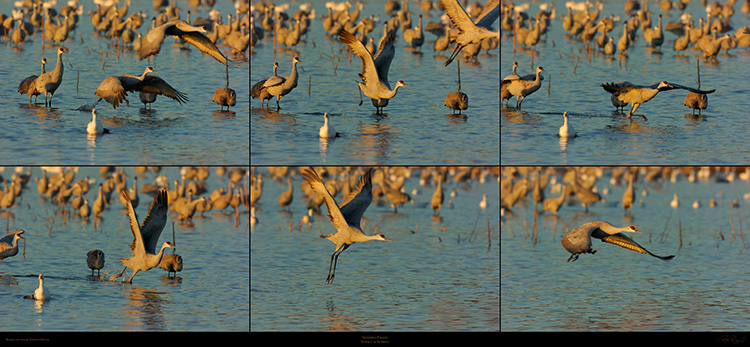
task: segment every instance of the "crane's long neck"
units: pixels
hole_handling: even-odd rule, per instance
[[[373,240],[380,240],[379,235],[374,235],[370,236],[363,234],[365,233],[357,232],[353,232],[352,235],[351,240],[355,242],[365,242]]]
[[[62,63],[62,54],[64,54],[60,51],[58,51],[56,66],[54,70],[57,74],[62,75],[64,68],[63,64]]]
[[[397,93],[398,88],[402,85],[398,84],[397,84],[393,90],[389,92],[386,92],[384,99],[390,99],[394,97]]]
[[[297,60],[294,60],[293,63],[293,67],[292,72],[290,75],[289,79],[293,81],[294,85],[298,84],[297,83],[298,77],[296,65],[297,65]]]
[[[161,262],[163,255],[164,249],[168,247],[166,245],[162,245],[162,246],[159,252],[155,255],[151,255],[149,258],[148,263],[147,265],[151,268],[158,266]]]
[[[141,81],[143,81],[146,75],[152,71],[148,69],[146,69],[143,74],[139,77],[137,78]]]
[[[615,227],[608,223],[604,222],[601,222],[598,227],[602,230],[608,234],[613,235],[622,232],[633,232],[629,227],[621,228],[619,228]]]

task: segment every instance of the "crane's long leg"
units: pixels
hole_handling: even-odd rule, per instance
[[[452,62],[463,47],[457,43],[456,42],[456,47],[454,51],[444,65],[445,66],[447,66]]]
[[[327,283],[332,283],[334,279],[335,275],[335,270],[337,262],[338,256],[351,245],[348,244],[344,244],[343,248],[339,251],[337,255],[336,250],[332,256],[333,272],[331,272],[331,268],[329,265],[329,275],[327,279]]]
[[[131,276],[127,282],[128,283],[132,283],[132,280],[139,270],[134,270],[133,275]]]

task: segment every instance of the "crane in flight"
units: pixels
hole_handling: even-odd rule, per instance
[[[638,252],[648,254],[663,260],[673,259],[674,255],[664,257],[653,254],[638,244],[629,237],[624,235],[623,232],[642,233],[635,226],[631,226],[624,228],[617,228],[607,222],[599,221],[594,221],[585,224],[574,229],[567,233],[561,241],[563,247],[572,254],[568,259],[568,262],[577,260],[580,253],[597,253],[592,249],[591,240],[592,236],[605,242],[614,244],[627,249]]]
[[[481,14],[477,18],[476,22],[473,22],[463,7],[459,4],[458,0],[440,0],[448,16],[453,24],[459,31],[456,41],[456,48],[444,65],[447,66],[453,61],[462,48],[472,44],[476,44],[480,43],[487,38],[495,37],[500,41],[500,36],[499,31],[495,32],[488,30],[493,22],[499,18],[500,4],[500,0],[490,0]]]
[[[336,244],[336,248],[331,257],[329,272],[326,283],[332,283],[334,279],[337,260],[340,254],[355,242],[365,242],[373,240],[392,241],[381,234],[368,236],[363,233],[360,224],[363,214],[372,201],[372,168],[359,178],[356,188],[347,195],[342,204],[338,205],[325,186],[316,172],[311,167],[302,170],[302,175],[313,191],[319,194],[323,197],[329,213],[329,217],[337,232],[327,235],[321,235],[320,238],[325,238]]]

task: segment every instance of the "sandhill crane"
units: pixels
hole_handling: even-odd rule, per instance
[[[631,118],[633,114],[641,104],[653,99],[659,91],[678,89],[682,89],[701,94],[713,93],[715,90],[704,91],[663,81],[662,82],[653,84],[649,86],[634,85],[630,82],[610,83],[601,84],[604,90],[616,96],[621,102],[630,103],[632,107],[628,114],[628,118]],[[647,120],[645,116],[642,117]]]
[[[592,248],[591,237],[597,238],[605,242],[610,243],[638,252],[648,254],[663,260],[673,259],[674,255],[663,257],[653,254],[638,244],[630,238],[624,235],[623,232],[641,233],[635,226],[631,226],[624,228],[616,228],[607,222],[599,221],[594,221],[585,224],[574,229],[567,233],[561,241],[562,246],[573,255],[568,258],[567,262],[578,260],[579,254],[586,253],[597,253]]]
[[[634,173],[625,173],[628,177],[628,186],[625,191],[623,195],[622,205],[625,210],[628,211],[632,209],[633,203],[635,198],[634,193],[634,188],[633,183],[635,175]]]
[[[353,53],[361,58],[363,66],[362,71],[359,76],[364,83],[358,82],[359,88],[367,96],[373,99],[373,103],[376,107],[376,113],[383,103],[382,100],[389,100],[395,96],[399,87],[409,87],[400,79],[392,91],[387,81],[387,72],[390,65],[390,61],[381,65],[381,67],[376,66],[373,57],[360,41],[353,35],[346,30],[342,30],[339,35],[339,40],[349,46]],[[387,49],[381,44],[379,50]],[[390,31],[385,36],[393,35]],[[384,69],[385,74],[381,73]]]
[[[560,197],[550,198],[544,200],[543,205],[543,210],[551,212],[556,215],[562,204],[570,187],[566,185],[563,188]]]
[[[520,110],[520,107],[525,97],[533,93],[539,89],[541,85],[541,80],[543,79],[540,75],[540,73],[545,71],[540,65],[536,71],[536,77],[533,81],[525,80],[524,78],[512,80],[507,80],[501,81],[501,86],[506,83],[508,92],[512,95],[517,97],[517,103],[516,108]]]
[[[279,103],[280,98],[286,95],[292,91],[297,85],[298,78],[297,69],[297,63],[301,63],[301,61],[298,57],[294,57],[292,64],[292,72],[288,77],[276,76],[277,78],[272,80],[279,83],[270,83],[271,79],[265,83],[268,93],[272,96],[276,97],[277,110],[281,109],[280,108]]]
[[[292,202],[293,198],[293,187],[291,183],[291,177],[287,177],[288,190],[279,195],[278,203],[279,207],[283,207],[282,208],[287,206]]]
[[[321,235],[320,238],[325,238],[336,244],[336,248],[331,257],[328,276],[326,282],[333,283],[338,256],[354,243],[374,240],[391,241],[382,234],[370,236],[365,235],[360,226],[360,221],[365,211],[372,201],[372,168],[359,178],[357,186],[345,198],[343,203],[339,206],[328,191],[318,175],[312,168],[307,168],[302,171],[303,178],[309,185],[311,189],[323,197],[329,213],[329,217],[337,232],[327,235]]]
[[[418,26],[416,28],[404,30],[403,37],[406,43],[413,48],[421,48],[424,42],[424,37],[422,23],[422,16],[420,13],[419,18]]]
[[[722,42],[726,41],[726,40],[730,39],[730,35],[726,34],[725,36],[714,40],[710,42],[705,44],[703,48],[705,58],[710,58],[715,59],[717,53],[720,51]]]
[[[678,208],[679,206],[678,194],[676,193],[674,193],[673,199],[674,200],[670,201],[670,206],[673,208]]]
[[[87,253],[87,265],[92,271],[92,277],[95,269],[97,270],[97,274],[100,274],[100,269],[102,269],[104,265],[105,261],[105,257],[102,251],[98,249],[94,249]]]
[[[157,94],[141,92],[139,92],[139,98],[142,103],[144,103],[144,107],[148,107],[149,109],[151,108],[151,104],[156,101],[157,95]]]
[[[442,174],[438,173],[436,178],[438,183],[435,191],[432,196],[431,201],[431,206],[433,210],[433,215],[435,215],[441,208],[444,199],[442,186],[443,176]]]
[[[234,90],[230,88],[226,87],[224,88],[219,88],[215,90],[212,101],[221,106],[221,110],[223,110],[223,107],[226,106],[228,111],[230,106],[236,106],[236,94]]]
[[[25,239],[20,235],[25,232],[22,230],[16,230],[5,235],[4,237],[0,238],[0,262],[6,258],[11,257],[17,255],[18,251],[18,239]]]
[[[176,276],[176,272],[180,272],[183,268],[183,264],[182,257],[176,254],[167,254],[163,256],[160,265],[160,267],[166,271],[168,271],[168,277],[170,273],[174,273],[174,276]]]
[[[120,191],[120,195],[128,202],[127,206],[131,232],[133,233],[134,239],[130,246],[133,257],[128,257],[120,258],[125,267],[120,274],[113,276],[112,280],[122,276],[127,268],[132,268],[133,274],[126,282],[131,282],[135,275],[140,271],[147,271],[155,267],[159,266],[165,248],[176,248],[168,241],[164,242],[159,252],[155,254],[155,248],[161,233],[166,223],[168,206],[166,190],[161,189],[158,193],[151,205],[148,214],[140,226],[136,215],[127,192],[124,190]]]
[[[613,37],[610,36],[608,41],[605,45],[604,50],[605,48],[605,54],[610,55],[612,55],[616,53],[615,48],[616,48],[613,43]]]
[[[453,92],[447,94],[444,105],[452,109],[455,115],[455,110],[459,110],[459,114],[461,114],[461,110],[466,110],[468,107],[468,97],[465,93],[459,91]]]
[[[450,58],[446,61],[445,66],[449,65],[455,58],[462,48],[471,44],[479,43],[486,38],[495,37],[500,41],[500,36],[499,32],[492,32],[487,29],[499,16],[500,0],[490,0],[487,4],[483,13],[478,16],[476,22],[473,22],[462,6],[458,2],[458,0],[440,0],[447,14],[454,26],[458,28],[459,32],[456,38],[456,47]]]
[[[684,105],[692,109],[693,115],[696,108],[699,112],[699,115],[701,115],[701,110],[707,108],[708,103],[708,99],[706,94],[700,94],[691,92],[686,95],[686,97],[684,101]]]
[[[82,218],[84,218],[88,219],[90,216],[91,212],[91,208],[89,205],[88,199],[85,199],[83,205],[79,208],[79,212]]]
[[[96,89],[95,94],[100,97],[97,103],[103,99],[112,104],[115,110],[123,100],[129,107],[129,102],[126,97],[128,91],[137,91],[163,95],[178,101],[181,104],[188,101],[187,94],[180,92],[159,77],[147,74],[154,73],[158,73],[149,65],[141,76],[126,74],[119,76],[110,76],[104,79]]]
[[[109,129],[104,128],[102,124],[97,118],[96,110],[92,108],[92,121],[88,123],[87,128],[87,134],[92,135],[100,135],[104,133],[110,133]]]
[[[335,131],[333,125],[329,123],[329,117],[327,112],[325,113],[324,114],[324,125],[320,127],[319,132],[319,137],[324,138],[329,138],[338,137],[339,133]]]
[[[51,297],[50,292],[47,287],[44,287],[43,275],[39,273],[38,279],[39,277],[39,286],[35,291],[33,295],[26,298],[32,298],[36,300],[49,300]]]
[[[617,48],[618,50],[621,54],[626,52],[629,47],[630,42],[629,35],[629,31],[627,30],[627,26],[623,26],[623,34],[619,40],[618,39],[618,44]]]
[[[36,81],[39,76],[33,75],[26,78],[19,84],[18,91],[20,94],[24,94],[29,95],[29,103],[31,103],[31,97],[34,96],[34,103],[36,103],[36,97],[41,93],[36,90]],[[46,58],[43,58],[41,62],[41,71],[40,75],[42,75],[46,72],[45,70],[45,66],[47,63]]]
[[[512,98],[512,94],[508,90],[509,82],[507,83],[501,83],[501,102],[504,101],[506,102],[506,109],[507,107],[507,102]],[[513,65],[513,69],[512,73],[505,77],[502,81],[520,79],[521,77],[515,72],[518,67],[518,63],[514,61]]]
[[[461,114],[461,111],[468,109],[468,97],[465,93],[461,92],[460,66],[460,61],[457,68],[458,72],[458,89],[456,92],[452,92],[447,95],[444,103],[446,107],[452,108],[454,114],[455,114],[455,110],[459,110],[459,114]]]
[[[644,39],[653,47],[659,47],[659,51],[664,39],[662,25],[662,14],[659,14],[658,26],[655,28],[649,28],[644,31]]]
[[[67,53],[67,49],[60,47],[57,51],[57,62],[54,70],[40,75],[36,80],[35,88],[41,95],[41,93],[45,94],[45,106],[51,106],[52,97],[61,83],[64,71],[64,67],[62,61],[62,54]],[[47,99],[49,94],[49,100]]]
[[[273,96],[268,92],[268,87],[275,84],[280,83],[284,83],[276,79],[282,78],[277,75],[278,63],[274,62],[273,72],[273,76],[267,79],[260,81],[253,85],[251,89],[251,97],[261,99],[261,106],[263,106],[263,102],[272,99]]]
[[[564,119],[564,123],[559,129],[558,136],[562,138],[570,138],[578,136],[575,130],[571,124],[569,124],[569,119],[566,111],[563,115]]]
[[[162,42],[167,35],[176,37],[196,47],[202,52],[211,56],[215,59],[223,64],[227,65],[231,62],[204,33],[208,32],[205,27],[198,27],[192,26],[183,20],[175,19],[151,29],[147,33],[141,40],[141,48],[139,54],[140,60],[159,53]]]

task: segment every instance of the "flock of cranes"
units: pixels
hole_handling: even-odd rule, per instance
[[[366,45],[354,34],[366,25],[364,20],[357,25],[341,26],[329,6],[329,15],[323,23],[324,29],[337,36],[339,41],[347,45],[353,54],[362,60],[362,71],[357,75],[362,80],[358,83],[359,91],[371,99],[372,104],[376,109],[376,114],[380,114],[401,87],[410,87],[404,80],[399,80],[392,86],[389,80],[389,69],[395,54],[394,44],[397,31],[389,27],[390,21],[385,21],[383,35],[375,49],[372,37]],[[455,0],[440,0],[450,21],[457,29],[449,39],[455,42],[455,49],[445,63],[447,67],[464,47],[475,46],[490,38],[499,40],[499,31],[490,31],[491,25],[499,16],[500,0],[490,0],[484,7],[484,11],[477,16],[474,22],[464,8]],[[276,95],[277,99],[277,110],[279,109],[278,100],[282,94],[281,90],[272,91],[273,81],[279,81],[276,72],[277,64],[274,63],[274,75],[258,82],[252,88],[251,97],[261,99],[261,104]],[[408,46],[414,49],[420,49],[425,40],[421,14],[416,27],[403,30],[403,37]],[[468,108],[468,97],[464,93],[447,97],[445,105],[454,110],[464,110]],[[361,10],[360,4],[357,13],[349,15],[356,18]],[[267,12],[263,21],[271,21]],[[410,17],[405,20],[410,23]],[[361,99],[359,105],[363,105]]]

